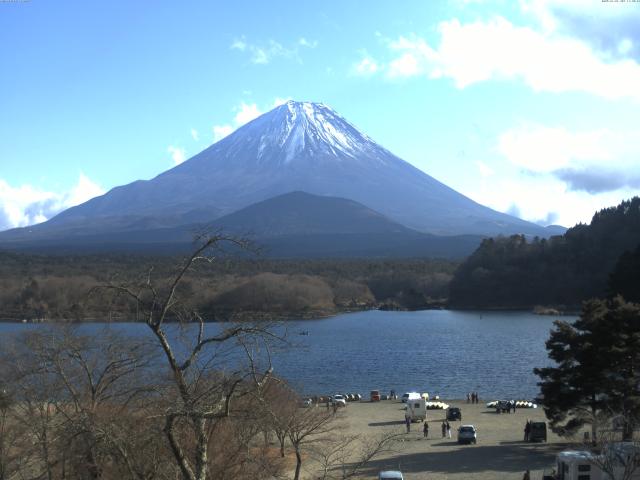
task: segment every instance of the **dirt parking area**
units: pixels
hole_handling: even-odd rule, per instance
[[[406,433],[403,404],[398,400],[392,401],[349,403],[343,413],[349,434],[374,436],[387,431],[404,432],[401,439],[393,442],[392,451],[374,460],[360,478],[376,478],[377,472],[384,469],[400,469],[407,480],[510,479],[521,480],[526,469],[530,469],[532,480],[542,479],[542,470],[553,466],[557,452],[568,447],[568,441],[558,437],[549,430],[547,443],[524,443],[524,427],[527,420],[545,421],[544,411],[540,408],[534,409],[517,409],[515,413],[497,415],[494,410],[487,409],[485,404],[468,404],[463,401],[446,401],[451,406],[461,407],[462,413],[462,422],[450,422],[452,438],[442,438],[441,425],[446,413],[441,410],[429,410],[427,419],[430,428],[428,438],[423,438],[423,423],[412,423],[410,433]],[[461,445],[457,444],[457,429],[460,424],[473,424],[477,429],[477,444]]]

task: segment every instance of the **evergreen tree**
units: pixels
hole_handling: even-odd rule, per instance
[[[534,373],[541,378],[540,385],[545,412],[554,431],[562,435],[570,435],[588,423],[592,429],[592,438],[597,438],[596,421],[599,414],[620,415],[625,421],[623,437],[630,440],[634,428],[640,418],[640,305],[626,303],[619,297],[609,301],[593,300],[585,302],[580,318],[572,324],[558,320],[546,344],[550,359],[555,362],[556,366],[534,369]]]
[[[620,295],[626,300],[631,302],[640,303],[640,245],[633,252],[627,251],[622,254],[609,278],[609,293],[611,296]]]

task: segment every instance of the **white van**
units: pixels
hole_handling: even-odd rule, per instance
[[[406,408],[405,417],[409,417],[412,422],[425,421],[427,415],[426,400],[420,397],[416,399],[411,399],[406,402]]]
[[[637,462],[637,447],[634,446],[630,447],[623,442],[618,442],[609,446],[610,452],[605,451],[599,456],[595,456],[591,452],[585,451],[563,451],[557,454],[557,467],[555,479],[560,480],[608,480],[612,477],[603,472],[600,466],[606,463],[613,467],[613,474],[615,479],[624,477],[623,473],[625,469],[624,464],[626,459],[632,462]],[[640,469],[636,469],[629,478],[633,480],[640,478]],[[603,459],[603,455],[608,455],[611,459],[606,461]],[[614,464],[610,463],[613,458]],[[615,460],[618,459],[617,466]]]
[[[407,392],[402,395],[401,400],[403,403],[407,403],[410,400],[414,400],[422,398],[418,392]]]

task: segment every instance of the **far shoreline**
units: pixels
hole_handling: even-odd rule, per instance
[[[456,312],[519,313],[529,313],[540,316],[555,316],[562,317],[579,315],[579,309],[572,309],[560,310],[556,308],[536,306],[532,307],[465,307],[434,304],[417,308],[390,308],[384,304],[369,308],[352,308],[335,311],[319,310],[296,312],[236,312],[216,318],[205,320],[205,323],[266,322],[289,322],[315,320],[320,320],[348,314],[366,312],[385,311],[400,312],[414,312],[438,310]],[[47,324],[52,325],[63,324],[98,324],[121,323],[139,323],[144,324],[145,320],[134,320],[118,317],[109,319],[89,318],[82,319],[48,318],[22,318],[0,317],[0,324]],[[177,323],[177,319],[168,319],[168,323]]]

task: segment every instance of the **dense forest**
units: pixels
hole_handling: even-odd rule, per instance
[[[221,257],[217,261],[200,265],[186,277],[180,288],[183,297],[209,320],[271,318],[302,318],[329,315],[340,312],[373,308],[400,309],[418,309],[441,305],[448,295],[448,285],[458,264],[449,261],[420,259],[384,260],[296,260],[236,259]],[[91,290],[95,286],[138,282],[149,277],[160,283],[173,275],[180,258],[131,255],[60,256],[0,252],[0,318],[7,320],[43,320],[74,321],[135,320],[138,314],[125,299],[115,298],[101,290]]]
[[[520,235],[485,239],[481,245],[457,270],[450,286],[450,306],[466,308],[531,308],[537,305],[553,306],[573,310],[579,308],[580,303],[588,298],[610,296],[620,293],[629,300],[638,300],[638,267],[640,263],[640,198],[635,197],[616,206],[597,212],[589,225],[580,224],[570,229],[563,235],[545,239],[535,238],[530,241]]]

